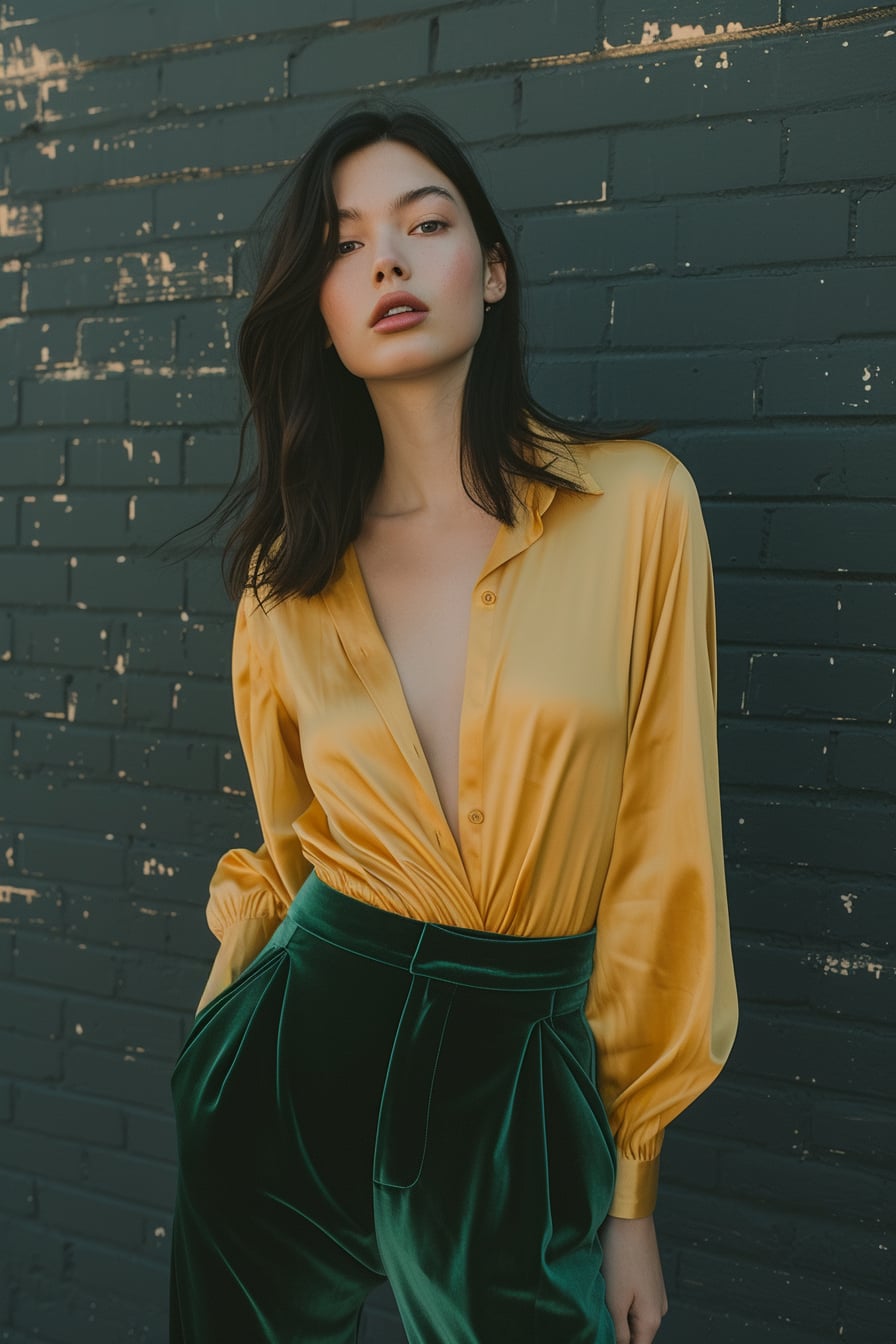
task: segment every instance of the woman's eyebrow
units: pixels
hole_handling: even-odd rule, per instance
[[[446,189],[437,185],[427,185],[412,189],[398,196],[391,204],[390,210],[394,213],[402,209],[420,199],[429,195],[437,195],[447,199],[456,206],[457,202],[452,194]],[[337,212],[337,219],[342,220],[361,220],[362,212],[355,208],[340,208]]]

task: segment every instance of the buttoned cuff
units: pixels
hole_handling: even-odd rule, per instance
[[[654,1212],[657,1198],[660,1157],[658,1152],[654,1157],[642,1160],[617,1154],[617,1167],[615,1187],[609,1215],[621,1218],[633,1219],[647,1216]]]

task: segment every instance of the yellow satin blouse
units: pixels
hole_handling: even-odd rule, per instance
[[[360,900],[415,918],[515,935],[558,936],[598,928],[587,1015],[597,1043],[598,1085],[616,1140],[619,1167],[611,1214],[632,1219],[653,1212],[664,1127],[716,1078],[729,1053],[738,1021],[722,850],[717,750],[715,612],[710,552],[696,486],[684,464],[660,445],[642,440],[611,440],[539,454],[566,478],[578,474],[587,494],[527,481],[514,526],[502,525],[473,591],[459,749],[460,852],[445,818],[391,655],[376,623],[353,546],[326,590],[312,599],[289,599],[264,613],[247,589],[236,610],[232,673],[236,717],[264,842],[256,851],[235,847],[222,856],[211,879],[207,921],[221,943],[202,1001],[224,988],[265,945],[312,866],[326,883]]]

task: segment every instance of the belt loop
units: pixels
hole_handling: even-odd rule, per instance
[[[419,935],[416,946],[408,964],[408,972],[415,975],[415,965],[419,954],[421,950],[425,935],[429,926],[428,922],[424,922]]]
[[[554,989],[551,993],[550,1007],[549,1010],[548,1017],[553,1018],[555,1011],[556,999],[558,990]]]

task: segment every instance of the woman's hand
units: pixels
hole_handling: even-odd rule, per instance
[[[617,1344],[652,1344],[668,1306],[653,1219],[652,1215],[643,1218],[628,1219],[609,1216],[601,1228],[600,1239],[603,1252],[603,1272],[606,1285],[606,1302],[615,1326]]]

